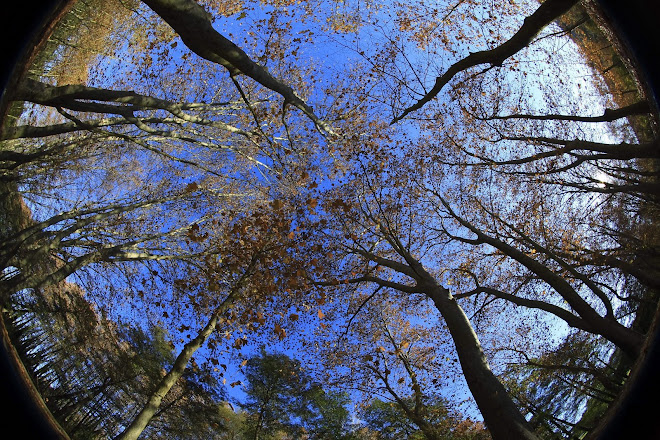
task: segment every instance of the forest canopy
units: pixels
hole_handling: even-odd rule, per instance
[[[593,0],[561,0],[496,2],[473,0],[412,1],[330,0],[81,0],[71,1],[10,95],[11,105],[0,134],[0,294],[3,322],[51,417],[73,439],[485,439],[590,439],[620,397],[634,366],[642,357],[658,303],[660,241],[655,220],[659,204],[657,109]]]

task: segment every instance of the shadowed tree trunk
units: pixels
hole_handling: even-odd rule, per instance
[[[395,237],[388,237],[388,241],[398,244],[396,250],[407,263],[400,262],[381,257],[367,251],[354,249],[365,258],[385,267],[392,269],[415,280],[415,285],[406,285],[372,276],[365,276],[340,282],[334,281],[320,282],[316,284],[330,286],[345,283],[351,284],[355,283],[372,282],[385,287],[389,287],[405,293],[422,293],[432,300],[446,323],[452,338],[467,383],[488,428],[495,440],[538,440],[538,438],[513,401],[502,384],[492,371],[478,338],[468,318],[449,290],[439,285],[433,276],[407,251],[400,245]]]
[[[491,370],[478,338],[464,312],[448,290],[438,285],[431,280],[427,295],[431,298],[447,324],[453,340],[466,381],[479,408],[486,424],[494,439],[521,439],[532,440],[538,438],[513,401],[500,381]]]

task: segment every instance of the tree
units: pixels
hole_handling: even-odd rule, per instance
[[[174,360],[166,333],[162,328],[155,327],[145,330],[108,321],[96,313],[79,286],[70,283],[49,289],[49,302],[25,291],[13,296],[11,305],[10,326],[26,363],[35,366],[36,383],[49,409],[72,438],[88,438],[92,436],[111,436],[130,420],[133,412],[149,394],[161,378],[163,369],[168,368]],[[187,434],[200,436],[221,426],[215,409],[224,396],[214,378],[198,370],[188,372],[170,394],[157,415],[157,421],[149,436],[157,439],[164,426],[169,438],[185,438]]]
[[[426,251],[422,246],[431,245],[417,229],[414,235],[407,235],[410,222],[421,213],[417,204],[414,211],[393,208],[402,208],[407,201],[419,194],[401,185],[395,190],[384,191],[376,184],[374,175],[365,176],[357,175],[358,179],[352,181],[336,192],[333,199],[329,198],[325,207],[333,216],[330,225],[334,228],[327,233],[320,234],[319,240],[338,254],[343,266],[328,274],[326,279],[314,280],[318,285],[327,286],[363,283],[372,283],[401,294],[422,295],[432,301],[445,322],[455,346],[464,375],[489,429],[495,437],[536,438],[500,382],[491,370],[481,345],[465,313],[448,288],[439,283],[432,268],[427,269],[415,255],[424,255]],[[344,202],[346,191],[354,192],[362,203],[354,207]],[[404,173],[411,171],[400,162],[398,169]]]
[[[243,405],[246,410],[250,414],[247,419],[247,436],[256,440],[260,438],[271,438],[277,430],[293,431],[296,424],[295,418],[300,416],[305,409],[304,396],[305,392],[310,386],[311,381],[298,362],[283,354],[268,354],[264,352],[258,356],[249,359],[245,371],[247,400]]]
[[[619,346],[634,359],[640,352],[643,337],[635,331],[624,326],[616,321],[610,300],[597,284],[593,282],[557,257],[553,258],[566,270],[579,280],[583,281],[605,305],[607,311],[604,319],[596,309],[589,305],[569,282],[556,274],[546,265],[539,264],[535,259],[512,247],[502,240],[492,238],[482,232],[469,222],[455,213],[444,199],[438,195],[441,204],[446,208],[449,215],[474,234],[476,238],[466,238],[451,234],[452,238],[474,245],[489,244],[505,255],[513,259],[524,266],[549,285],[577,312],[577,316],[563,309],[541,301],[523,299],[494,289],[483,288],[478,284],[476,289],[457,296],[461,297],[483,292],[502,298],[507,299],[517,304],[547,311],[566,321],[570,326],[575,327],[604,336]],[[552,252],[530,239],[530,244],[534,253],[538,252],[553,257]],[[507,224],[510,228],[524,239],[529,239],[524,233],[511,225]]]
[[[227,361],[221,359],[266,335],[282,345],[315,318],[315,336],[296,347],[323,342],[318,333],[341,334],[335,353],[323,353],[330,364],[359,373],[351,385],[382,392],[396,407],[374,402],[374,423],[430,438],[457,435],[437,390],[456,353],[461,370],[493,438],[533,438],[570,432],[556,395],[567,396],[574,405],[614,399],[622,382],[595,367],[595,355],[611,350],[619,368],[641,355],[658,286],[657,143],[647,98],[640,92],[631,101],[619,98],[630,86],[609,89],[586,66],[577,31],[590,20],[575,17],[575,0],[488,3],[469,0],[442,3],[294,2],[283,0],[229,4],[213,0],[146,0],[111,4],[117,21],[100,20],[113,30],[98,40],[60,33],[42,63],[13,92],[13,99],[27,109],[14,126],[2,126],[0,177],[9,197],[21,193],[34,215],[15,205],[23,220],[2,224],[1,249],[3,302],[25,295],[49,310],[62,306],[84,312],[86,307],[63,290],[72,283],[85,289],[108,320],[138,314],[162,324],[183,349],[145,399],[124,435],[133,438],[151,429],[172,400],[196,407],[179,393],[211,375],[221,379]],[[250,436],[293,435],[321,438],[344,435],[345,395],[325,390],[293,361],[283,358],[258,370],[268,354],[251,363]],[[83,413],[80,426],[93,427],[92,414],[108,402],[102,391],[118,383],[99,374],[86,401],[61,395],[60,417]],[[102,54],[67,78],[61,70],[73,44]],[[524,353],[507,372],[530,383],[527,394],[499,379],[510,352]],[[80,357],[73,356],[50,383],[66,380]],[[544,336],[573,327],[564,344]],[[290,366],[291,377],[276,376],[277,361]],[[579,363],[570,342],[583,341],[581,355]],[[465,420],[466,435],[484,434]],[[421,326],[419,312],[437,320]],[[173,405],[173,420],[186,413]],[[293,385],[306,392],[293,398]]]
[[[167,152],[172,146],[163,147],[163,140],[190,142],[196,147],[218,149],[217,144],[201,141],[198,132],[192,137],[181,136],[178,132],[153,128],[147,124],[173,124],[180,128],[182,123],[197,124],[212,131],[219,129],[243,136],[254,149],[250,133],[217,120],[189,114],[187,110],[207,112],[216,110],[217,105],[181,104],[132,92],[116,91],[79,85],[54,86],[27,78],[14,98],[52,107],[70,121],[38,127],[35,131],[31,126],[16,127],[5,139],[60,138],[45,146],[38,139],[34,143],[34,151],[27,152],[15,142],[8,142],[4,161],[10,180],[25,181],[26,173],[14,174],[15,169],[35,168],[51,161],[63,162],[65,171],[73,162],[87,159],[80,151],[81,146],[92,145],[97,149],[99,142],[112,148],[116,141],[134,144],[164,160],[175,169],[182,164],[222,178],[222,173],[212,170],[200,161],[179,158]],[[179,270],[186,266],[194,267],[197,259],[206,258],[207,265],[218,252],[198,245],[209,235],[198,236],[197,232],[212,216],[199,217],[165,232],[154,230],[141,237],[118,243],[109,243],[103,232],[97,241],[93,236],[95,231],[108,230],[98,223],[104,220],[118,225],[118,217],[124,222],[130,236],[136,232],[139,218],[132,216],[136,210],[170,202],[169,211],[176,212],[175,203],[186,199],[198,209],[203,198],[199,198],[202,180],[208,182],[207,175],[196,181],[192,175],[187,176],[194,179],[176,196],[154,197],[154,188],[145,188],[152,198],[135,203],[125,196],[115,203],[65,211],[8,236],[3,248],[7,253],[2,256],[6,265],[17,264],[20,273],[9,281],[8,292],[57,284],[72,274],[80,275],[80,269],[101,263],[177,261],[168,269]],[[170,371],[155,390],[146,406],[124,435],[137,437],[157,411],[163,398],[183,374],[188,361],[214,330],[217,322],[233,303],[235,292],[244,288],[241,277],[220,305],[211,312],[209,320],[198,336],[186,345]],[[310,110],[281,83],[276,84],[293,105]],[[116,115],[120,118],[85,121],[82,116],[90,112]],[[147,118],[136,117],[135,112],[150,111],[156,113],[163,110],[170,113],[175,119],[158,116]],[[270,168],[244,150],[240,152],[229,147],[224,149],[235,152],[260,167]],[[45,260],[47,268],[36,275],[27,268],[37,266],[37,260]],[[220,273],[207,282],[215,286],[226,281],[227,273]],[[249,60],[238,61],[238,65],[244,68],[251,62],[251,72],[260,67]],[[259,77],[264,81],[276,82],[263,68]],[[252,276],[253,262],[247,262],[245,278]],[[222,162],[219,167],[223,174],[230,170]],[[71,132],[83,132],[79,139],[71,136]],[[235,260],[236,267],[230,268],[229,273],[236,270],[241,263]],[[160,243],[154,249],[144,242]],[[154,169],[156,175],[163,175],[165,170]],[[190,254],[182,248],[198,248]],[[137,128],[138,132],[127,130],[127,125]],[[162,240],[166,237],[173,238],[167,245]],[[62,156],[71,151],[71,157]],[[152,265],[151,274],[157,274]],[[144,290],[138,290],[143,299]],[[75,116],[67,111],[79,112]],[[232,260],[225,255],[225,262]]]
[[[358,391],[362,397],[355,397],[361,406],[378,405],[372,402],[375,398],[387,405],[395,406],[399,419],[395,424],[403,424],[428,439],[437,439],[447,435],[448,425],[443,423],[444,413],[440,414],[435,406],[439,393],[452,381],[440,379],[444,377],[456,379],[455,365],[450,365],[450,347],[443,347],[442,341],[448,338],[446,330],[441,329],[433,310],[422,301],[397,298],[380,299],[377,295],[384,294],[381,288],[376,288],[374,292],[356,295],[356,307],[350,320],[343,331],[338,335],[331,331],[321,352],[316,354],[326,359],[323,364],[330,380],[354,394]]]
[[[246,420],[246,434],[248,438],[272,438],[277,432],[282,431],[298,437],[303,435],[311,439],[345,439],[349,411],[345,407],[348,402],[347,396],[342,393],[327,391],[319,384],[315,383],[307,371],[301,367],[300,363],[284,354],[269,354],[263,351],[259,354],[247,360],[245,371],[247,400],[242,404],[248,414]]]
[[[450,80],[460,72],[481,64],[490,64],[490,68],[501,66],[505,60],[529,45],[542,29],[566,12],[577,3],[577,0],[545,0],[533,14],[525,18],[523,26],[507,41],[492,49],[472,53],[467,57],[455,63],[441,76],[437,78],[432,89],[424,94],[423,98],[413,105],[407,108],[393,120],[393,123],[402,119],[410,113],[422,107],[436,96]]]
[[[578,335],[569,335],[558,350],[544,354],[540,359],[533,359],[521,353],[524,360],[521,364],[513,365],[505,375],[510,388],[522,407],[532,416],[530,421],[544,437],[551,438],[579,435],[592,429],[603,410],[616,394],[625,378],[614,364],[614,358],[607,360],[607,353],[594,347],[595,339],[582,338]],[[576,413],[575,409],[581,407],[589,408],[584,414]]]
[[[402,411],[400,406],[394,402],[383,401],[376,399],[363,410],[363,416],[368,427],[378,433],[378,438],[387,439],[417,439],[428,438]],[[430,411],[432,422],[440,438],[447,439],[475,439],[490,439],[489,435],[481,423],[475,423],[468,420],[463,420],[450,413],[441,400],[430,405]]]
[[[164,376],[149,397],[147,402],[138,414],[131,422],[129,426],[116,438],[120,439],[137,439],[147,426],[159,409],[164,398],[176,383],[183,375],[188,364],[196,350],[200,348],[214,330],[219,316],[223,312],[225,312],[233,299],[232,291],[225,300],[212,316],[205,328],[202,329],[195,338],[186,344],[174,362],[171,369]]]
[[[194,365],[184,373],[174,389],[172,389],[154,417],[154,421],[146,434],[151,438],[181,438],[200,437],[211,434],[223,429],[223,425],[216,408],[226,399],[226,392],[216,379]],[[152,336],[145,338],[144,332],[138,329],[126,329],[125,334],[128,341],[137,348],[130,359],[142,376],[146,376],[146,383],[141,383],[143,390],[132,406],[133,411],[125,411],[123,415],[123,423],[130,422],[130,414],[134,414],[144,401],[148,399],[163,377],[163,371],[174,367],[177,360],[173,355],[170,342],[166,339],[163,329],[151,329]],[[139,377],[127,381],[127,386],[142,382]]]
[[[315,384],[309,390],[306,397],[309,402],[308,411],[302,418],[302,424],[305,431],[310,439],[329,440],[337,440],[350,439],[350,435],[347,431],[349,416],[349,412],[346,407],[350,404],[350,400],[346,392],[326,391],[322,386]]]
[[[192,0],[163,1],[159,0],[143,0],[151,8],[180,35],[186,46],[202,57],[221,65],[229,71],[231,77],[242,74],[248,76],[264,86],[280,94],[284,99],[284,107],[291,105],[299,109],[307,116],[322,130],[327,131],[329,127],[317,117],[309,106],[287,85],[272,77],[269,72],[249,58],[244,51],[213,29],[212,24],[205,10]]]
[[[183,375],[195,352],[205,344],[216,329],[222,318],[239,302],[247,299],[246,291],[260,289],[269,292],[273,287],[268,285],[272,275],[260,278],[257,274],[267,270],[267,266],[279,251],[278,236],[270,236],[267,232],[286,227],[286,218],[276,217],[269,223],[268,214],[255,212],[242,224],[234,225],[234,230],[240,230],[251,227],[253,236],[247,244],[244,240],[242,248],[233,252],[222,253],[224,257],[223,263],[219,264],[208,260],[199,278],[204,289],[208,289],[207,295],[211,295],[210,302],[217,304],[213,309],[204,327],[198,331],[197,335],[186,343],[172,364],[170,370],[166,373],[150,395],[144,406],[130,424],[117,438],[122,439],[136,439],[144,430],[159,409],[164,398]],[[257,438],[261,421],[254,436]],[[256,229],[263,229],[261,234],[256,233]],[[231,231],[225,232],[231,239]],[[257,298],[252,296],[251,301],[255,302]]]
[[[245,414],[242,412],[235,412],[233,406],[228,403],[219,407],[218,411],[222,420],[224,434],[224,438],[231,440],[243,439],[241,434],[245,420]]]
[[[392,402],[386,402],[376,399],[363,411],[366,423],[369,427],[379,434],[380,438],[392,439],[415,438],[415,433],[418,429],[401,411],[399,407]]]

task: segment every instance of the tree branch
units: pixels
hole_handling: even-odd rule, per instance
[[[581,122],[611,122],[618,119],[635,115],[648,114],[651,110],[647,101],[640,101],[628,106],[617,109],[605,109],[603,115],[595,116],[559,115],[561,114],[535,115],[525,114],[495,115],[487,117],[481,117],[474,115],[476,119],[487,121],[494,120],[522,119],[537,120],[545,120],[543,121],[555,120]]]
[[[455,63],[441,76],[437,78],[433,87],[423,98],[413,105],[407,108],[398,116],[394,118],[391,124],[398,122],[414,111],[418,110],[437,96],[445,85],[460,72],[481,64],[491,64],[491,66],[501,66],[504,61],[530,44],[539,32],[549,24],[579,2],[579,0],[546,0],[534,13],[525,19],[520,29],[510,39],[493,49],[472,53],[468,56]]]
[[[242,49],[214,29],[209,15],[204,8],[192,0],[141,0],[177,32],[187,47],[202,58],[221,65],[227,69],[232,77],[243,74],[253,79],[263,86],[280,94],[284,99],[285,105],[292,105],[300,110],[311,119],[320,131],[332,134],[331,128],[317,117],[310,106],[297,95],[290,86],[275,78],[262,66],[253,61]]]

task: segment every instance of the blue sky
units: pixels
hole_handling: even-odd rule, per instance
[[[373,12],[357,34],[327,33],[328,24],[332,22],[332,1],[315,5],[317,14],[307,15],[297,6],[291,6],[286,9],[291,14],[288,18],[281,14],[278,19],[290,22],[282,41],[288,45],[285,58],[277,60],[266,60],[266,65],[274,75],[297,82],[297,78],[286,67],[303,65],[307,73],[315,75],[315,81],[305,97],[312,106],[324,109],[331,106],[333,98],[326,95],[325,89],[342,84],[350,67],[360,63],[365,64],[389,43],[385,37],[390,29],[396,29],[400,24],[399,18],[388,16],[390,3],[371,5],[367,3],[342,3],[335,12],[348,15],[359,7],[371,7]],[[168,75],[178,68],[185,69],[208,65],[208,70],[191,72],[188,81],[204,81],[207,87],[198,94],[201,98],[236,96],[223,68],[202,62],[194,55],[190,55],[177,36],[167,43],[171,59],[167,62],[156,59],[152,65],[138,72],[154,75],[148,81],[134,85],[167,96],[191,99],[195,87],[180,89],[171,84]],[[438,53],[443,47],[430,46],[420,49],[414,42],[404,41],[397,43],[406,57],[398,58],[399,64],[386,65],[387,69],[401,68],[399,73],[410,77],[420,74],[420,83],[428,86],[438,72],[468,51],[483,49],[488,37],[483,35],[478,38],[479,26],[471,28],[467,23],[464,27],[466,36],[451,43],[456,53]],[[218,31],[232,39],[254,57],[264,54],[265,42],[274,43],[278,38],[255,24],[276,16],[274,7],[251,3],[229,17],[220,17],[213,23]],[[125,87],[123,74],[130,78],[138,73],[128,56],[121,58],[122,53],[129,53],[128,46],[122,46],[117,57],[99,59],[92,76],[98,86]],[[577,63],[568,65],[572,70],[565,78],[569,91],[593,97],[593,102],[583,101],[580,108],[603,107],[590,83],[587,70]],[[539,75],[538,84],[528,83],[524,92],[529,94],[526,104],[529,109],[542,111],[553,91],[544,85],[542,62],[527,60],[528,71]],[[249,345],[242,353],[242,357],[266,343],[268,351],[282,351],[296,357],[301,353],[294,344],[308,336],[291,334],[282,342],[252,338]],[[388,121],[392,115],[392,107],[377,101],[389,99],[387,87],[376,84],[371,90],[375,98],[367,111]],[[55,195],[65,204],[77,198],[91,197],[85,186],[93,181],[83,175],[63,191]],[[418,124],[404,120],[396,129],[395,141],[405,138],[414,141],[419,137]],[[228,384],[241,379],[239,357],[232,357],[228,355],[226,378]],[[489,21],[496,33],[507,37],[519,18]],[[488,6],[472,10],[459,10],[445,25],[457,26],[458,17],[472,12],[477,19],[485,20],[489,12]],[[569,62],[575,55],[566,41],[556,46],[548,40],[547,52],[562,53]],[[301,326],[309,335],[319,323],[317,310],[310,310],[308,326]],[[566,326],[548,320],[548,325],[552,328],[555,338],[566,333]],[[126,313],[137,322],[155,321],[155,317],[139,316],[134,309]],[[240,386],[226,388],[235,399],[242,400],[244,396]],[[438,108],[448,105],[449,91],[432,104]],[[461,396],[467,396],[466,386],[462,382],[452,391]],[[505,328],[510,317],[502,315],[498,320],[497,329]],[[567,108],[573,101],[561,96],[554,98]],[[522,84],[521,74],[510,73],[512,83]],[[478,418],[473,406],[467,405],[466,413]],[[33,203],[36,216],[43,215],[43,210]],[[402,99],[409,100],[416,95],[411,91],[409,95],[403,94]],[[436,5],[440,8],[454,6],[449,2]],[[330,183],[320,180],[321,189],[326,189]],[[177,335],[173,335],[177,348],[181,346]],[[272,130],[277,135],[282,135],[282,128]],[[431,66],[424,70],[419,67],[428,62]],[[320,146],[328,148],[324,140],[318,140]],[[350,80],[359,82],[367,79],[359,77]],[[597,130],[593,136],[602,136],[602,130]],[[184,176],[185,184],[190,183],[190,176]],[[201,351],[197,357],[203,360],[205,352]],[[199,216],[199,212],[190,212],[190,216]],[[198,324],[204,323],[205,317],[200,317]],[[536,3],[529,2],[525,11]],[[167,78],[167,82],[159,83],[160,78]],[[407,151],[399,150],[400,155],[405,155]],[[415,91],[421,93],[421,85]],[[524,93],[516,88],[515,93]]]

